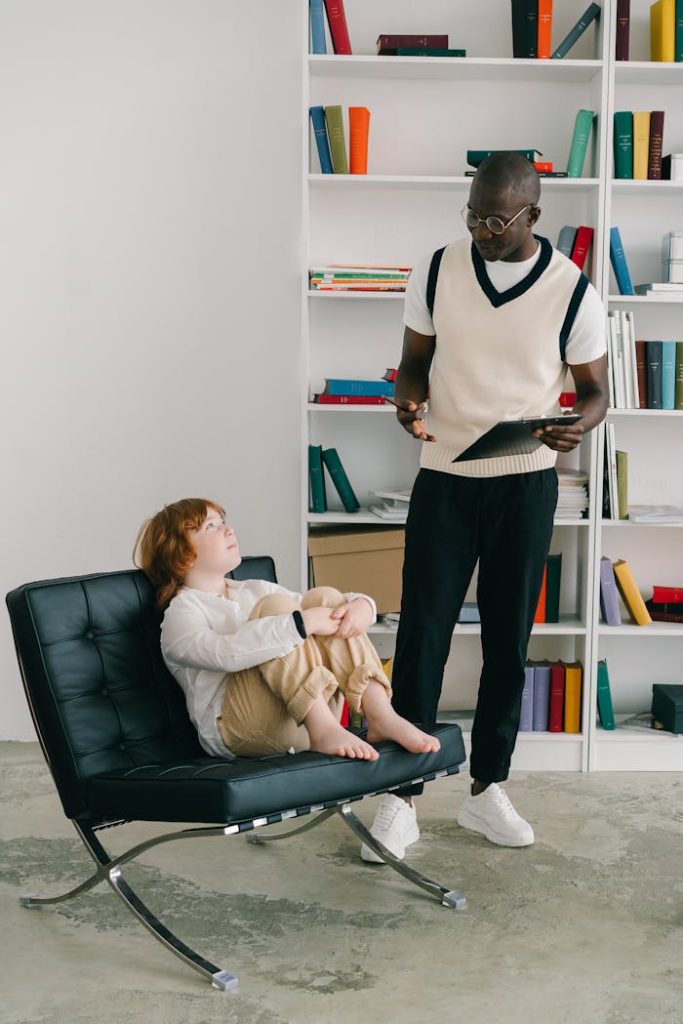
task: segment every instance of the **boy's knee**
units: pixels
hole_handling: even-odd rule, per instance
[[[334,587],[322,586],[310,590],[303,596],[302,605],[302,609],[317,607],[337,608],[346,603],[346,597]]]
[[[285,594],[270,594],[262,598],[255,604],[249,617],[251,620],[263,617],[285,614],[298,610],[300,606],[295,598]]]

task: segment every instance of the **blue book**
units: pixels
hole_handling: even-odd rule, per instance
[[[528,663],[525,667],[525,677],[524,686],[522,694],[520,718],[519,731],[524,732],[529,732],[533,731],[533,708],[534,704],[533,700],[534,688],[534,666]]]
[[[662,342],[662,350],[661,373],[662,377],[661,386],[661,409],[672,410],[675,408],[675,375],[676,353],[676,341],[667,340]]]
[[[675,26],[674,49],[674,60],[677,62],[683,62],[683,0],[675,0]]]
[[[333,173],[333,168],[327,133],[326,123],[323,106],[311,106],[309,110],[319,157],[321,172],[325,174],[329,174]]]
[[[550,687],[550,664],[546,662],[536,662],[534,666],[533,713],[533,731],[548,731]]]
[[[610,260],[613,268],[620,294],[625,295],[634,295],[634,290],[627,263],[618,227],[612,227],[610,230]]]
[[[326,378],[324,393],[332,395],[349,395],[382,396],[392,397],[394,393],[394,383],[386,381],[346,379],[332,379]]]
[[[324,17],[323,0],[309,0],[310,32],[311,53],[316,54],[326,54],[325,22]]]
[[[648,408],[653,409],[662,409],[662,340],[647,340],[646,345],[646,362],[647,384]]]
[[[601,9],[599,5],[595,3],[591,3],[587,9],[560,44],[552,54],[552,59],[556,59],[563,58],[574,45],[593,20],[599,19],[601,13]]]
[[[568,225],[562,227],[559,233],[556,248],[568,258],[570,258],[577,232],[577,228]]]

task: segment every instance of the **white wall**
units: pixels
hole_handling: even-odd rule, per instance
[[[0,9],[0,340],[1,350],[0,471],[3,488],[0,540],[0,581],[2,592],[29,580],[128,567],[133,540],[140,521],[167,501],[202,494],[225,503],[246,553],[273,552],[283,582],[298,583],[300,486],[298,380],[300,322],[299,257],[301,214],[301,51],[303,4],[273,0],[3,0]],[[7,617],[0,614],[0,738],[34,738],[21,690]]]

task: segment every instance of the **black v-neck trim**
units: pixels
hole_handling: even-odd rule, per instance
[[[514,286],[504,292],[498,292],[490,280],[484,261],[473,241],[471,247],[471,255],[476,276],[480,286],[494,308],[498,308],[522,295],[529,290],[540,277],[549,265],[553,251],[551,243],[545,237],[533,235],[540,242],[541,250],[539,257],[529,274]]]

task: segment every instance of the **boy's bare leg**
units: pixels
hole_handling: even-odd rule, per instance
[[[311,749],[326,754],[373,761],[378,759],[379,754],[371,745],[353,734],[339,724],[325,700],[321,697],[314,700],[303,721],[309,736]]]
[[[370,679],[361,700],[362,707],[368,722],[367,738],[369,743],[375,743],[384,740],[392,740],[411,752],[418,753],[437,752],[441,747],[438,739],[424,732],[400,716],[392,707],[386,688],[378,681]]]

